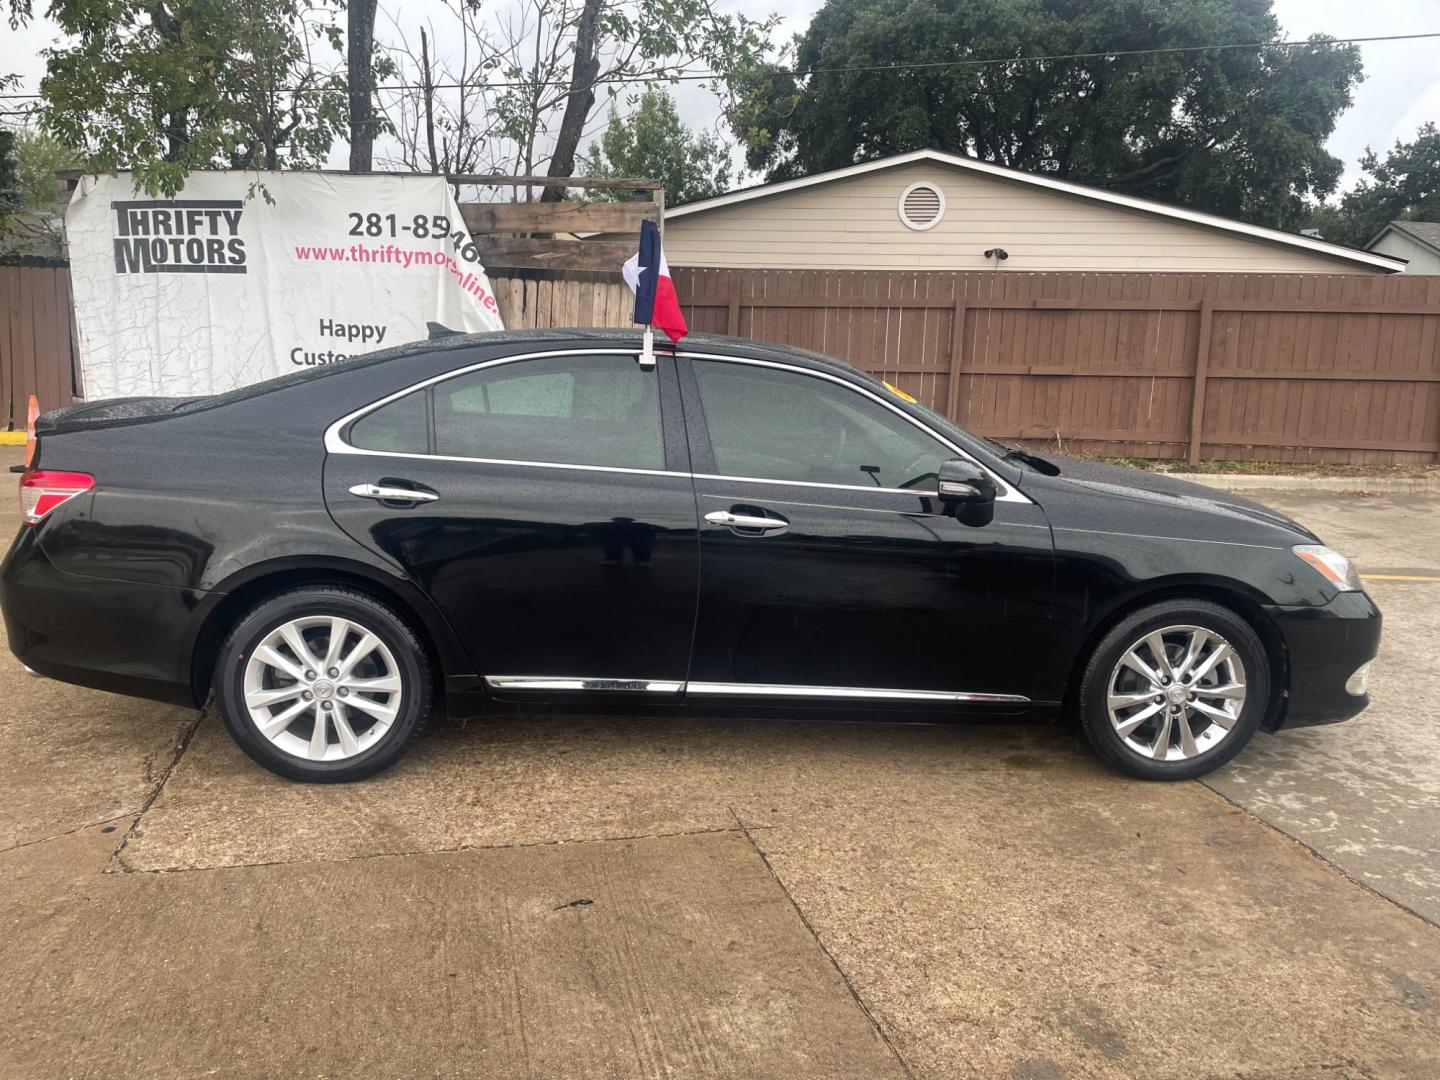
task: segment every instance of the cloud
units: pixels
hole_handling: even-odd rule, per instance
[[[1433,81],[1418,94],[1395,123],[1390,133],[1387,146],[1397,141],[1412,141],[1418,128],[1428,122],[1440,121],[1440,79]]]

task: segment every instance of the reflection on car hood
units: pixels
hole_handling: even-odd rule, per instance
[[[1060,468],[1058,479],[1120,497],[1142,499],[1205,512],[1227,515],[1287,528],[1317,542],[1316,534],[1293,519],[1250,499],[1203,485],[1183,480],[1171,475],[1045,452],[1044,457]]]

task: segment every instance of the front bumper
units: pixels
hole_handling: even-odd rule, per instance
[[[1344,592],[1322,607],[1272,607],[1267,610],[1282,637],[1286,663],[1286,693],[1265,724],[1267,730],[1334,723],[1355,717],[1369,705],[1369,693],[1352,694],[1345,685],[1361,666],[1373,660],[1379,650],[1382,616],[1372,599],[1364,592]]]

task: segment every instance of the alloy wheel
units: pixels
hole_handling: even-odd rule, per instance
[[[1182,761],[1196,757],[1220,745],[1239,721],[1246,697],[1246,677],[1243,662],[1231,643],[1218,633],[1199,626],[1179,625],[1151,631],[1132,644],[1116,665],[1107,684],[1107,714],[1116,733],[1133,753],[1153,761]]]
[[[262,736],[283,752],[312,761],[335,761],[356,757],[379,742],[400,714],[404,684],[394,654],[378,635],[357,621],[337,616],[309,616],[289,620],[267,633],[247,659],[244,676],[244,698],[250,719]]]

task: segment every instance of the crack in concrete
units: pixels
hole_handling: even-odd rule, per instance
[[[170,761],[159,776],[158,781],[142,805],[111,857],[111,862],[125,872],[130,871],[123,861],[123,852],[136,833],[144,816],[159,797],[190,744],[206,714],[206,710],[202,708],[182,732]],[[147,775],[153,767],[148,757],[146,763]],[[107,867],[105,873],[114,872],[113,868]]]
[[[89,829],[98,827],[134,816],[138,816],[137,811],[129,810],[110,817],[84,823],[63,831],[35,839],[25,841],[0,849],[0,855],[56,840]]]
[[[775,828],[776,826],[747,826],[733,807],[727,807],[736,824],[738,831],[744,836],[815,942],[841,979],[855,1004],[873,1027],[876,1033],[893,1056],[905,1076],[914,1080],[915,1074],[893,1043],[884,1029],[858,992],[852,981],[819,935],[816,929],[753,836],[752,831]]]
[[[1440,929],[1440,922],[1436,922],[1400,901],[1380,891],[1335,862],[1301,838],[1268,821],[1246,806],[1220,791],[1211,787],[1202,779],[1195,782],[1204,790],[1228,804],[1265,828],[1297,846],[1338,876],[1382,901],[1395,907],[1434,929]]]
[[[121,861],[121,872],[128,874],[170,874],[203,873],[262,867],[318,865],[384,859],[460,853],[472,851],[493,851],[560,846],[624,842],[640,840],[745,832],[743,828],[720,827],[656,833],[546,840],[495,844],[463,844],[453,847],[429,848],[389,852],[372,852],[332,858],[306,859],[283,859],[188,867],[135,868]],[[757,830],[769,829],[775,826],[755,826]]]

